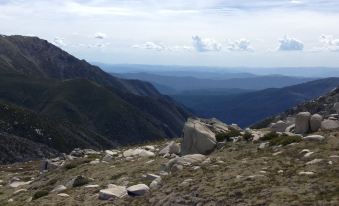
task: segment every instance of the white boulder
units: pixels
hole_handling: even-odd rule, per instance
[[[339,128],[339,121],[335,120],[328,120],[330,119],[322,121],[321,125],[321,129],[324,130],[331,130]]]
[[[147,185],[143,184],[136,184],[138,185],[134,185],[127,188],[127,191],[129,195],[134,196],[142,196],[149,192],[150,188]]]
[[[296,115],[295,126],[295,133],[298,134],[304,134],[309,132],[310,126],[310,120],[311,114],[308,112],[301,112]]]
[[[321,123],[323,119],[323,117],[322,116],[318,114],[315,114],[311,116],[310,121],[310,128],[312,132],[317,132],[321,127]]]
[[[126,187],[122,186],[115,185],[113,184],[109,184],[107,189],[100,190],[99,195],[99,199],[104,200],[108,200],[112,198],[121,198],[126,196],[127,195],[127,191]]]
[[[198,119],[188,119],[188,120],[185,124],[183,131],[183,140],[181,146],[181,152],[183,155],[190,154],[207,154],[213,151],[216,146],[216,142],[215,133],[212,132],[208,126],[208,125]]]
[[[325,139],[325,137],[320,135],[309,135],[305,137],[304,136],[303,140],[308,141],[321,141]]]

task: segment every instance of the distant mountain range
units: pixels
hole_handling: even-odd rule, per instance
[[[206,79],[203,75],[199,78],[190,76],[172,76],[155,74],[147,73],[116,73],[112,75],[119,77],[129,79],[136,79],[151,82],[158,90],[164,94],[177,94],[183,92],[187,92],[191,90],[202,90],[211,89],[215,90],[226,89],[230,89],[235,88],[245,90],[260,90],[268,88],[279,88],[283,87],[297,84],[313,80],[312,78],[292,77],[278,75],[262,76],[254,76],[239,78],[234,78],[231,74],[227,79],[227,74],[220,75],[219,79]]]
[[[162,95],[149,83],[137,80],[126,80],[114,77],[83,60],[79,60],[44,40],[35,37],[13,36],[0,36],[0,101],[2,109],[0,113],[0,131],[2,135],[6,134],[26,139],[35,143],[46,145],[51,151],[68,152],[75,147],[83,147],[104,148],[119,144],[127,144],[167,137],[175,137],[180,135],[184,121],[191,114],[168,97]]]
[[[282,88],[272,88],[259,91],[255,91],[249,92],[238,90],[239,94],[229,94],[227,93],[223,94],[211,95],[211,92],[192,94],[187,93],[176,95],[172,95],[173,98],[187,107],[200,116],[205,117],[215,117],[228,123],[236,123],[243,127],[246,127],[265,118],[282,112],[297,105],[298,104],[325,94],[339,85],[339,78],[327,78]]]

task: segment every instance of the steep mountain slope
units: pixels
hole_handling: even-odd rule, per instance
[[[78,147],[94,147],[98,148],[120,144],[127,144],[141,142],[156,138],[173,137],[180,135],[182,127],[189,114],[186,110],[169,98],[160,94],[150,83],[134,80],[125,80],[113,77],[99,68],[79,60],[44,40],[34,37],[12,36],[0,36],[0,100],[15,107],[19,107],[37,116],[37,119],[45,117],[56,122],[66,122],[74,129],[74,133],[82,133],[84,127],[90,135],[82,136],[72,135],[60,137],[68,139],[71,144],[63,143],[66,148],[54,144],[52,148],[63,151]],[[87,144],[80,144],[76,139],[83,140]],[[24,130],[19,136],[25,138]]]
[[[213,96],[209,95],[173,95],[172,97],[186,106],[199,115],[206,117],[215,117],[229,123],[236,123],[244,127],[254,123],[272,115],[277,114],[300,103],[318,96],[323,95],[339,85],[339,78],[327,78],[325,79],[317,80],[293,86],[277,89],[268,89],[260,91],[244,93],[235,95],[217,95]]]
[[[278,75],[266,76],[257,76],[245,78],[216,79],[209,79],[203,76],[198,77],[184,76],[186,77],[176,76],[160,75],[156,74],[146,73],[124,73],[122,74],[112,74],[120,77],[128,79],[137,79],[151,82],[159,89],[162,89],[162,87],[157,87],[159,85],[165,86],[173,89],[179,92],[190,90],[213,89],[228,89],[233,88],[244,89],[259,90],[269,88],[279,88],[297,84],[313,80],[315,80],[310,78],[292,77],[282,76]]]
[[[333,106],[335,103],[339,102],[339,87],[337,87],[330,92],[324,95],[312,100],[304,102],[295,106],[295,107],[287,109],[287,110],[277,115],[269,117],[263,120],[252,125],[253,128],[259,128],[268,127],[269,124],[273,122],[277,122],[279,120],[284,120],[289,116],[294,116],[300,112],[309,112],[312,114],[316,114],[316,113],[321,115],[324,117],[328,117],[332,114],[336,114],[337,112]]]

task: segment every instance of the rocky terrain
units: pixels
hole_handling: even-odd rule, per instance
[[[166,140],[145,144],[100,151],[89,149],[75,149],[69,154],[52,159],[5,165],[0,166],[0,205],[160,205],[301,205],[339,205],[339,177],[339,129],[321,129],[315,132],[308,131],[303,135],[290,132],[274,132],[272,128],[257,130],[248,129],[243,130],[236,125],[227,125],[215,119],[208,120],[195,118],[187,121],[183,130],[183,139]],[[298,120],[294,123],[296,129],[302,127],[305,123]]]

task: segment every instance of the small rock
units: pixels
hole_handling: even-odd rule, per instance
[[[180,182],[180,186],[185,187],[190,185],[190,181],[191,182],[194,180],[192,179],[185,179],[181,184]]]
[[[162,180],[162,179],[159,175],[159,177],[155,179],[151,182],[150,187],[152,189],[158,189],[160,184]]]
[[[303,171],[298,173],[300,174],[298,175],[313,175],[316,173],[312,172],[306,171],[307,172]]]
[[[274,153],[271,155],[276,156],[283,153],[282,151],[279,151]]]
[[[99,164],[100,162],[100,160],[98,159],[96,159],[92,161],[88,164],[96,165],[94,164]]]
[[[147,146],[142,147],[146,150],[151,151],[153,151],[151,152],[155,151],[155,147],[151,145],[147,145]]]
[[[263,143],[262,143],[259,145],[259,149],[264,149],[268,147],[269,146],[269,142],[265,142]]]
[[[314,160],[307,162],[306,165],[309,165],[319,163],[323,161],[323,159],[314,159]]]
[[[23,192],[27,192],[27,189],[18,189],[20,190],[16,190],[13,194],[15,195]]]
[[[154,162],[156,160],[150,160],[146,162],[144,163],[146,164],[150,164]]]
[[[160,178],[160,176],[159,175],[151,174],[147,174],[146,177],[146,179],[152,181],[158,178]]]
[[[102,161],[108,162],[112,161],[113,155],[109,154],[106,154],[102,159]]]
[[[127,188],[127,191],[129,195],[134,196],[142,196],[149,192],[150,188],[147,185],[143,184],[136,184],[138,185],[134,185]]]
[[[127,191],[125,186],[118,186],[113,184],[109,184],[107,189],[100,190],[99,195],[99,199],[102,200],[108,200],[112,198],[122,198],[126,196],[127,195]]]
[[[325,137],[320,135],[309,135],[305,137],[304,136],[303,140],[308,141],[321,141],[325,139]]]
[[[59,195],[57,196],[64,197],[70,197],[68,194],[64,193],[60,193],[56,195]]]
[[[98,188],[100,186],[98,185],[87,185],[83,187],[87,188]]]
[[[283,173],[284,171],[283,170],[279,170],[278,173]]]
[[[77,187],[82,186],[88,184],[90,180],[86,177],[80,175],[78,176],[77,176],[71,180],[66,184],[66,187]]]
[[[176,143],[173,141],[171,141],[168,145],[159,152],[160,155],[171,154],[179,154],[180,152],[180,146]]]
[[[334,163],[332,161],[328,161],[328,164],[331,165]]]
[[[68,188],[63,185],[59,185],[57,186],[50,192],[55,193],[59,193],[64,191],[67,190],[67,189]]]
[[[339,158],[339,155],[331,155],[330,158]]]
[[[21,181],[15,181],[11,183],[10,184],[9,186],[13,188],[15,188],[26,185],[30,184],[32,181],[25,182]]]
[[[307,158],[308,157],[309,157],[313,154],[315,153],[313,152],[308,152],[303,156]]]

